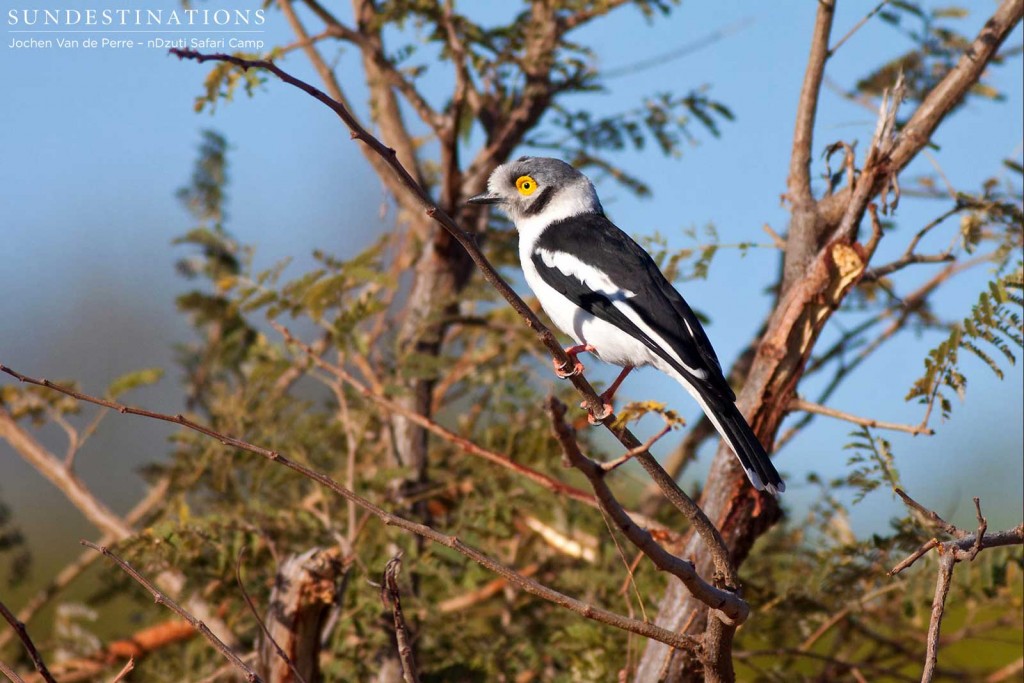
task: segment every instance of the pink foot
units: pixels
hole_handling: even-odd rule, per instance
[[[593,353],[597,350],[592,346],[588,344],[583,344],[566,348],[565,351],[573,363],[572,370],[567,370],[565,366],[556,360],[553,360],[554,371],[557,376],[563,379],[569,378],[582,373],[586,367],[579,361],[577,357],[580,353],[587,352]]]

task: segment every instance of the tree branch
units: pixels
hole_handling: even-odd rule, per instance
[[[400,595],[397,578],[401,568],[401,552],[388,562],[384,571],[381,592],[381,598],[386,608],[390,607],[393,617],[398,652],[405,683],[419,683],[419,677],[410,637],[401,606]]]
[[[636,525],[625,512],[604,480],[608,470],[582,453],[576,440],[575,431],[564,421],[566,406],[551,396],[548,400],[548,410],[551,417],[554,433],[571,465],[582,472],[591,484],[603,510],[619,530],[661,570],[675,575],[699,600],[713,609],[720,611],[722,618],[731,625],[740,625],[749,615],[749,605],[734,593],[718,589],[704,581],[696,572],[692,563],[684,561],[668,552],[657,543],[650,534]]]
[[[131,414],[179,425],[217,440],[222,444],[258,455],[294,471],[340,495],[347,500],[351,500],[389,526],[395,526],[457,551],[487,569],[507,579],[510,583],[527,592],[592,620],[660,641],[672,647],[693,650],[697,648],[695,639],[675,633],[652,624],[623,616],[570,597],[524,576],[455,537],[444,534],[428,526],[405,519],[384,510],[323,474],[287,458],[276,451],[255,445],[217,431],[179,415],[170,415],[133,407],[73,390],[43,379],[30,378],[0,363],[0,370],[22,381],[49,388],[82,401],[112,408],[122,414]],[[99,549],[93,544],[82,540],[83,545]]]
[[[863,426],[898,431],[909,433],[915,436],[921,434],[934,435],[934,430],[922,424],[916,425],[907,425],[877,420],[870,418],[863,418],[796,397],[790,401],[789,409],[827,416]]]
[[[261,683],[262,679],[250,668],[221,640],[201,621],[164,594],[150,581],[136,570],[129,564],[104,546],[97,545],[82,539],[81,544],[98,552],[110,558],[126,573],[149,592],[157,603],[165,606],[189,623],[195,630],[201,634],[227,659],[239,670],[245,674],[247,680],[251,683]]]
[[[897,173],[908,165],[928,143],[938,126],[980,78],[983,71],[997,53],[999,48],[1024,15],[1024,0],[1003,0],[992,17],[988,20],[954,67],[927,95],[901,131],[898,139],[888,158],[893,172]],[[822,199],[819,208],[827,222],[834,222],[834,217],[842,214],[851,195],[848,189],[829,197]],[[883,178],[873,180],[871,191],[872,195],[882,189]]]
[[[896,492],[911,510],[921,516],[929,526],[937,527],[958,540],[950,543],[942,543],[933,538],[891,570],[888,575],[892,576],[907,568],[932,548],[936,548],[939,555],[939,565],[929,627],[926,639],[926,655],[921,679],[922,683],[931,683],[936,672],[941,624],[955,566],[960,561],[973,561],[982,549],[1008,545],[1024,545],[1024,525],[993,535],[987,535],[987,519],[982,515],[979,498],[973,498],[978,526],[973,534],[947,522],[934,511],[921,505],[898,487]]]
[[[784,260],[784,272],[782,286],[783,293],[803,274],[819,245],[817,238],[819,219],[817,206],[812,193],[810,172],[814,128],[822,80],[829,53],[828,47],[835,11],[834,0],[819,0],[808,60],[797,108],[787,186],[787,195],[792,206],[792,215]]]
[[[4,603],[0,600],[0,613],[14,630],[28,653],[35,667],[46,683],[57,683],[46,666],[41,656],[26,629],[24,624],[17,619],[13,613],[11,613]]]
[[[11,683],[25,683],[25,681],[10,667],[2,661],[0,661],[0,673],[2,673],[8,678]]]

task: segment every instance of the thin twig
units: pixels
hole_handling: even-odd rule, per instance
[[[25,683],[25,681],[10,667],[2,661],[0,661],[0,673],[2,673],[8,678],[11,683]]]
[[[884,0],[862,18],[841,38],[828,51],[828,57],[831,58],[840,47],[848,40],[866,23],[884,7],[890,0]]]
[[[891,576],[897,575],[907,568],[914,564],[917,560],[939,544],[938,539],[932,538],[923,544],[906,558],[893,567],[888,573]]]
[[[411,521],[388,512],[341,485],[326,475],[292,460],[275,451],[227,435],[179,415],[170,415],[133,407],[83,393],[46,380],[32,378],[0,363],[0,370],[24,382],[44,386],[79,400],[111,408],[122,414],[132,414],[179,425],[210,437],[225,445],[258,455],[294,471],[340,495],[347,500],[351,500],[389,526],[395,526],[457,551],[487,569],[505,578],[520,589],[592,620],[647,637],[677,648],[696,650],[693,638],[648,623],[625,617],[568,596],[524,576],[455,537],[441,533],[428,526]],[[97,548],[93,544],[83,541],[86,546]]]
[[[947,522],[934,511],[922,505],[912,498],[902,489],[898,487],[893,490],[902,500],[906,505],[921,515],[924,520],[930,525],[936,527],[949,534],[957,538],[962,538],[966,536],[966,532]]]
[[[939,566],[927,638],[927,647],[924,666],[921,679],[922,683],[928,683],[932,681],[937,663],[940,630],[947,598],[956,561],[954,554],[951,552],[940,555]]]
[[[124,680],[127,675],[134,670],[135,666],[134,657],[130,657],[118,674],[112,679],[111,683],[118,683],[123,680]]]
[[[14,614],[10,612],[4,603],[0,600],[0,613],[15,631],[30,657],[36,669],[42,677],[48,683],[57,683],[46,666],[40,654],[28,633],[23,623],[17,620]]]
[[[157,603],[165,606],[188,622],[195,630],[201,634],[227,659],[239,670],[245,674],[246,679],[251,683],[258,683],[263,680],[202,622],[164,594],[150,581],[136,570],[128,563],[104,546],[97,545],[81,539],[80,544],[103,554],[111,559],[126,573],[149,592]]]
[[[600,464],[601,468],[606,472],[610,472],[624,464],[637,455],[649,451],[653,445],[672,429],[672,424],[665,424],[661,430],[650,438],[643,444],[636,448],[631,449],[615,460],[604,462]]]
[[[908,425],[860,417],[796,397],[790,402],[789,409],[822,415],[849,422],[862,426],[904,432],[914,435],[924,434],[929,435],[934,435],[934,430],[922,425]]]
[[[247,552],[247,546],[242,546],[236,558],[236,581],[243,598],[264,635],[267,639],[276,653],[285,663],[300,683],[306,683],[305,679],[296,668],[292,660],[287,655],[274,638],[261,617],[255,604],[245,587],[241,573],[243,555]]]
[[[401,606],[400,595],[397,578],[401,568],[401,552],[387,562],[384,572],[381,593],[381,598],[386,608],[390,605],[393,616],[397,647],[405,683],[419,683],[419,677],[410,637]]]

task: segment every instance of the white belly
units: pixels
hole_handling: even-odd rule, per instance
[[[523,270],[528,284],[537,296],[542,306],[557,328],[574,339],[577,344],[591,344],[596,350],[595,354],[603,361],[620,366],[630,365],[641,366],[655,363],[660,359],[640,341],[613,325],[587,312],[548,285],[538,273],[529,257],[521,259]]]

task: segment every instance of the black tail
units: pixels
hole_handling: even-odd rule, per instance
[[[759,490],[766,490],[773,495],[785,491],[785,484],[762,445],[733,401],[723,397],[706,401],[709,408],[714,411],[713,422],[717,421],[719,430],[736,455],[753,485]]]

